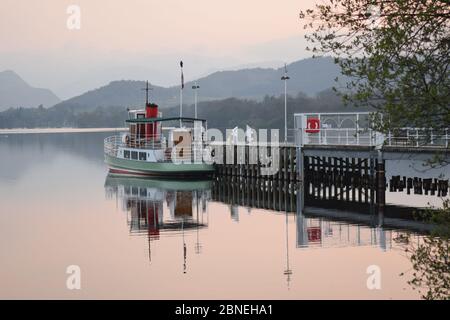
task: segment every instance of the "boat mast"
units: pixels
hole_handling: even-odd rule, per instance
[[[146,92],[146,102],[145,106],[146,108],[149,102],[149,91],[153,89],[151,88],[149,88],[149,84],[147,80],[146,83],[146,87],[140,90],[145,90]]]
[[[183,69],[183,61],[180,61],[181,75],[181,79],[180,96],[180,129],[182,125],[182,119],[181,121],[182,116],[182,112],[183,98],[184,80]]]

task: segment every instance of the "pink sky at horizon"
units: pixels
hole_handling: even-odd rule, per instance
[[[316,0],[284,0],[279,3],[267,0],[231,0],[227,1],[209,0],[194,0],[190,1],[176,0],[112,0],[45,0],[39,1],[1,0],[0,8],[0,71],[12,69],[33,86],[49,88],[62,98],[67,98],[106,84],[110,81],[120,79],[149,80],[160,85],[173,85],[178,79],[177,66],[180,59],[185,60],[186,79],[190,80],[220,70],[246,66],[277,66],[311,56],[305,49],[302,24],[298,16],[300,10],[312,7]],[[66,25],[69,15],[66,11],[69,5],[79,5],[81,12],[81,30],[69,30]]]

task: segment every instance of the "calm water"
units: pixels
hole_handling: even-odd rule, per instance
[[[207,299],[211,298],[254,299],[354,298],[359,299],[402,298],[419,298],[418,294],[406,283],[411,276],[411,264],[402,247],[395,239],[406,232],[399,229],[389,230],[364,224],[348,223],[354,218],[344,219],[328,216],[299,216],[294,212],[288,213],[231,205],[213,200],[212,182],[156,181],[108,176],[108,171],[103,161],[103,139],[108,133],[70,133],[64,134],[35,134],[0,136],[0,262],[0,298],[88,298]],[[77,264],[81,269],[81,290],[67,290],[66,285],[66,267]],[[366,272],[369,265],[378,265],[381,271],[381,290],[368,290],[366,283],[369,276]],[[432,197],[394,194],[387,197],[393,202],[403,200],[420,205],[429,201],[440,201]],[[421,237],[408,230],[418,242]]]

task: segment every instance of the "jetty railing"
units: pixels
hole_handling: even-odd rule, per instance
[[[371,113],[367,112],[344,112],[342,113],[303,113],[294,115],[295,129],[295,141],[297,146],[310,145],[326,145],[335,146],[340,145],[371,146],[414,147],[427,147],[448,148],[450,144],[450,128],[439,129],[406,127],[400,128],[395,128],[385,133],[374,130],[371,124]]]
[[[439,130],[426,128],[400,128],[389,131],[385,138],[385,145],[390,146],[418,147],[428,146],[441,147],[448,148],[450,144],[450,129],[448,128]]]
[[[315,133],[309,133],[307,129],[300,129],[297,131],[296,142],[297,145],[345,145],[368,146],[413,147],[427,147],[449,148],[450,144],[450,129],[436,130],[425,128],[398,128],[391,130],[386,134],[381,133],[371,129],[359,130],[352,128],[335,128],[331,129],[320,129],[320,131]]]
[[[371,146],[379,144],[384,139],[383,136],[371,129],[360,130],[355,128],[333,128],[329,129],[320,129],[320,131],[313,133],[308,132],[308,129],[302,129],[297,132],[296,143],[302,145],[310,144],[317,145],[348,145]]]

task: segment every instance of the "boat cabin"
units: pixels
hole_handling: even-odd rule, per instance
[[[128,118],[126,121],[129,131],[121,136],[121,142],[118,148],[117,157],[124,159],[151,162],[162,162],[171,161],[175,158],[186,162],[191,161],[196,162],[201,161],[202,156],[201,151],[205,140],[206,128],[206,120],[186,117],[177,117],[163,118],[156,104],[147,103],[146,108],[138,110],[128,110]],[[172,153],[176,145],[177,149],[176,154]]]

